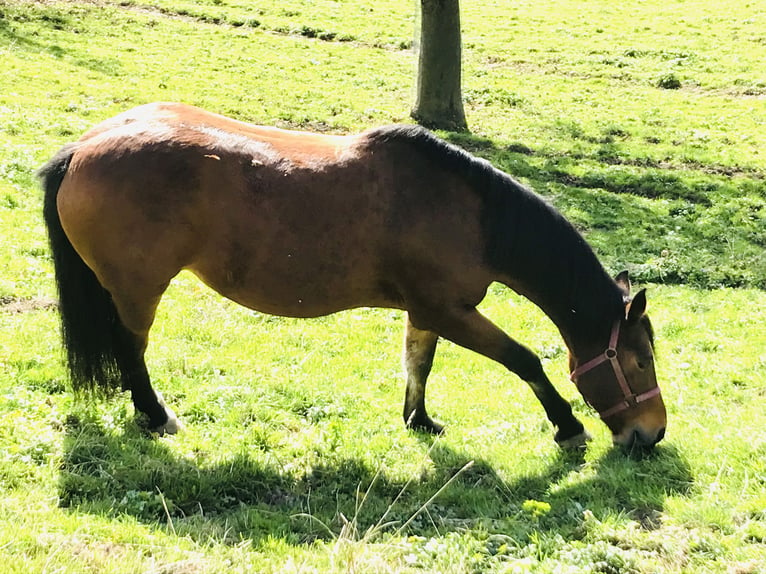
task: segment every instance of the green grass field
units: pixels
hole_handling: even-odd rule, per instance
[[[481,307],[499,325],[541,354],[548,372],[595,438],[584,453],[561,452],[531,390],[496,364],[442,341],[428,392],[430,410],[448,429],[442,438],[406,432],[400,417],[404,388],[399,357],[404,317],[394,310],[362,309],[305,321],[262,316],[220,298],[186,273],[178,277],[163,300],[147,357],[155,382],[187,427],[178,436],[148,439],[136,424],[127,398],[89,406],[73,399],[63,369],[51,265],[34,172],[57,148],[100,120],[137,104],[159,100],[184,101],[255,123],[342,133],[407,120],[414,97],[416,2],[159,0],[112,2],[0,2],[0,539],[1,570],[12,573],[416,573],[702,573],[753,574],[766,572],[766,212],[766,5],[753,1],[721,6],[705,1],[463,2],[464,90],[470,134],[440,134],[523,180],[558,206],[585,234],[611,272],[626,268],[649,290],[650,312],[657,330],[658,372],[669,414],[668,436],[651,455],[633,459],[611,447],[608,432],[567,381],[565,348],[553,325],[533,305],[495,285]]]

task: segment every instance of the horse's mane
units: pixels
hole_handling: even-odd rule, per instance
[[[499,189],[512,188],[517,192],[526,193],[532,193],[508,175],[497,169],[488,161],[474,156],[457,146],[449,143],[437,137],[430,131],[420,126],[414,125],[390,125],[370,130],[364,134],[369,144],[382,143],[396,143],[415,147],[418,152],[436,164],[442,169],[456,173],[470,182],[475,190],[487,196]]]
[[[550,295],[568,299],[575,298],[585,303],[585,308],[604,308],[604,302],[611,300],[614,306],[607,305],[609,315],[622,308],[622,299],[615,284],[598,261],[593,251],[576,228],[545,199],[487,161],[476,157],[456,146],[440,139],[424,128],[412,125],[395,125],[372,129],[365,134],[369,143],[393,143],[413,147],[419,156],[425,158],[442,170],[453,173],[467,182],[469,187],[479,194],[484,203],[483,224],[488,240],[486,257],[493,267],[512,276],[524,268],[533,280],[550,283],[544,288],[562,291]]]

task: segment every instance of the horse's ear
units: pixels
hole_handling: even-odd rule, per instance
[[[646,291],[645,289],[641,289],[630,302],[627,307],[627,318],[630,323],[638,320],[644,315],[647,306]]]
[[[625,296],[629,296],[631,287],[628,270],[619,273],[614,279],[616,283],[622,290]]]

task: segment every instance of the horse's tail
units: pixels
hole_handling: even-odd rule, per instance
[[[58,192],[78,144],[69,144],[61,149],[38,173],[44,189],[44,203],[43,214],[48,233],[59,297],[59,305],[62,337],[67,356],[68,368],[73,389],[78,392],[107,396],[119,389],[122,381],[119,365],[120,359],[130,352],[117,312],[109,292],[101,286],[93,272],[78,254],[63,229],[57,207]]]

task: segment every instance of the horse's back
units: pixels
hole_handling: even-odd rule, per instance
[[[61,221],[74,245],[109,290],[130,283],[130,277],[159,285],[167,283],[180,269],[189,268],[220,293],[251,308],[282,315],[312,316],[361,305],[405,307],[417,284],[467,281],[456,270],[481,266],[480,203],[476,194],[467,193],[461,181],[401,143],[373,141],[366,136],[339,136],[307,133],[251,125],[181,104],[151,104],[130,110],[100,124],[83,136],[59,194]]]
[[[259,142],[270,147],[279,156],[298,163],[305,161],[313,162],[320,158],[328,161],[348,146],[353,137],[305,132],[251,124],[185,104],[169,102],[158,102],[143,105],[130,109],[102,122],[83,135],[82,140],[88,140],[107,133],[113,136],[119,134],[119,130],[131,126],[134,132],[143,132],[147,134],[146,139],[138,138],[138,144],[150,145],[158,139],[163,140],[170,136],[178,137],[178,132],[183,131],[193,135],[187,143],[208,146],[235,146],[247,141]]]

